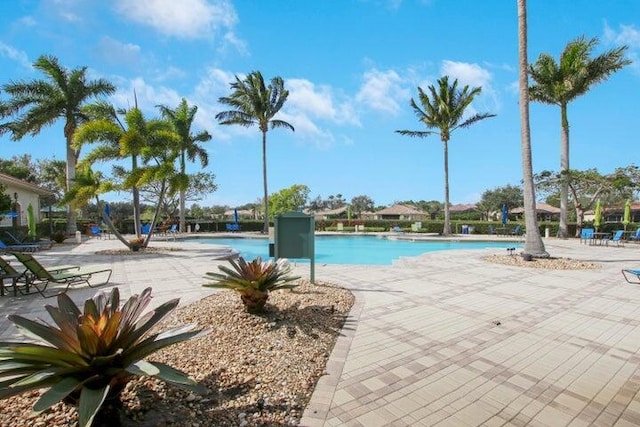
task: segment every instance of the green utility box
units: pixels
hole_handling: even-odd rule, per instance
[[[277,216],[275,220],[274,241],[274,255],[275,259],[284,258],[301,258],[310,260],[310,276],[311,282],[315,282],[315,224],[313,216],[304,214],[300,212],[288,212]]]

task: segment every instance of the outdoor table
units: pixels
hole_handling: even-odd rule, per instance
[[[593,245],[603,245],[603,241],[607,246],[611,237],[611,233],[601,232],[597,232],[593,233]]]

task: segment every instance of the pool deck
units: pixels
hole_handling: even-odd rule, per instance
[[[628,244],[623,247],[581,245],[578,240],[544,239],[549,253],[556,257],[568,257],[601,264],[598,270],[544,270],[487,263],[480,258],[489,254],[502,254],[505,249],[462,250],[427,253],[419,257],[402,259],[389,266],[316,265],[316,279],[341,285],[352,290],[357,300],[327,364],[327,374],[320,379],[300,426],[537,426],[640,425],[640,285],[626,284],[620,272],[621,268],[640,268],[640,245]],[[182,306],[216,291],[202,286],[204,272],[216,270],[218,263],[210,246],[191,241],[152,242],[152,246],[181,247],[180,251],[172,252],[169,263],[166,254],[138,256],[96,255],[96,251],[123,246],[116,240],[91,238],[80,244],[63,244],[36,254],[45,265],[72,264],[113,268],[111,286],[119,286],[123,299],[152,285],[155,306],[179,295]],[[55,304],[55,299],[44,300],[37,295],[0,297],[1,313],[47,318],[43,303]],[[0,320],[0,339],[7,340],[19,336],[4,316]],[[95,289],[81,287],[68,293],[77,302],[95,294]],[[297,273],[308,276],[309,265],[299,264]]]

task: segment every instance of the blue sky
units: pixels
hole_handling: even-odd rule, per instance
[[[295,126],[295,133],[281,128],[268,133],[269,193],[297,184],[308,185],[312,197],[341,193],[346,199],[367,194],[379,206],[406,199],[443,200],[443,150],[438,135],[419,140],[396,134],[395,129],[424,130],[409,106],[410,99],[444,74],[484,89],[472,106],[474,111],[494,113],[498,116],[453,133],[449,149],[451,203],[476,203],[484,190],[519,182],[522,178],[517,93],[517,1],[431,0],[111,0],[17,0],[0,2],[0,82],[41,78],[30,66],[40,54],[54,55],[68,68],[87,66],[91,76],[110,79],[119,89],[110,100],[118,107],[132,106],[134,89],[140,105],[149,116],[157,115],[156,104],[176,106],[182,97],[199,107],[195,130],[207,129],[214,137],[206,146],[210,156],[208,171],[215,173],[219,190],[198,203],[202,205],[224,204],[233,206],[256,201],[262,195],[261,138],[258,129],[218,125],[214,114],[227,108],[217,104],[218,97],[228,95],[233,78],[258,69],[266,79],[281,76],[291,95],[279,117]],[[572,169],[596,168],[603,173],[634,163],[639,156],[640,121],[637,106],[640,83],[640,3],[636,0],[529,0],[529,62],[545,51],[557,58],[566,44],[578,36],[597,37],[602,41],[595,53],[623,44],[629,45],[628,58],[635,62],[569,105]],[[534,171],[559,169],[560,108],[532,103],[531,120]],[[62,127],[60,123],[33,137],[15,143],[6,135],[0,138],[0,158],[29,153],[35,158],[65,159]],[[108,200],[128,199],[126,194],[108,196]]]

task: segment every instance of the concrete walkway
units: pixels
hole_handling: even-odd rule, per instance
[[[528,425],[535,426],[640,425],[640,287],[625,283],[619,269],[640,267],[640,246],[629,244],[622,248],[579,245],[579,241],[546,239],[547,250],[555,257],[568,257],[600,263],[599,270],[543,270],[491,264],[480,259],[486,254],[503,253],[504,249],[438,252],[400,260],[390,266],[316,266],[316,279],[346,286],[356,295],[356,302],[328,363],[327,374],[321,378],[300,424],[306,426],[432,426]],[[119,286],[123,299],[152,285],[155,305],[179,295],[185,305],[215,291],[201,286],[205,272],[218,270],[213,247],[191,241],[159,242],[152,245],[179,248],[183,250],[154,256],[95,255],[98,250],[123,247],[118,241],[91,239],[80,245],[61,245],[37,254],[44,264],[75,264],[113,268],[112,285]],[[47,318],[42,303],[56,303],[36,295],[0,298],[1,313]],[[15,328],[3,317],[0,321],[0,339],[16,338]],[[68,293],[78,302],[94,294],[95,289],[81,288]],[[296,266],[299,274],[308,275],[308,266]]]

